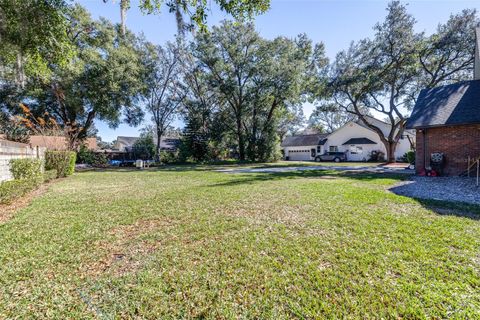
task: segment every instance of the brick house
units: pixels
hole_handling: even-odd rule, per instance
[[[445,160],[443,174],[448,175],[458,175],[466,171],[468,164],[468,158],[480,158],[480,80],[472,80],[434,88],[422,90],[418,98],[412,114],[407,123],[407,128],[416,130],[416,172],[420,173],[430,166],[430,158],[432,153],[440,152],[444,154]]]
[[[480,27],[475,27],[476,36],[473,80],[422,90],[419,95],[411,116],[407,122],[407,129],[416,129],[416,172],[420,173],[431,166],[431,153],[443,153],[445,157],[443,172],[446,175],[459,175],[465,172],[468,166],[468,159],[480,158]]]

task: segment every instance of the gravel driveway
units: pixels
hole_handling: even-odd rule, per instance
[[[390,191],[396,194],[417,198],[450,201],[464,202],[474,204],[480,204],[480,187],[476,187],[475,178],[447,177],[426,177],[412,176],[409,181],[404,181],[391,188]]]

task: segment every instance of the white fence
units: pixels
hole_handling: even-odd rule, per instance
[[[36,158],[43,159],[45,152],[46,148],[38,147],[33,148],[26,144],[19,143],[5,140],[0,140],[0,181],[11,180],[12,178],[10,171],[10,165],[9,163],[11,159],[26,158]]]

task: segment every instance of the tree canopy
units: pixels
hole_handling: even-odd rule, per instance
[[[46,114],[54,119],[62,128],[68,139],[69,147],[75,149],[88,135],[93,126],[94,119],[99,119],[108,123],[113,127],[117,126],[123,116],[126,122],[133,125],[139,124],[143,116],[138,97],[144,88],[143,75],[143,66],[141,62],[139,50],[139,39],[134,35],[130,33],[120,39],[118,27],[103,19],[97,21],[93,20],[85,9],[77,5],[68,12],[69,25],[67,35],[69,43],[75,50],[75,54],[67,63],[59,64],[49,64],[48,77],[31,77],[24,90],[11,102],[10,109],[14,114],[23,112],[18,107],[18,100],[23,101],[36,116],[40,117]]]
[[[397,1],[393,1],[388,4],[386,20],[374,26],[375,36],[371,39],[367,38],[351,44],[350,48],[339,53],[332,64],[328,75],[329,83],[326,90],[320,94],[321,100],[333,100],[334,104],[342,111],[353,115],[378,134],[386,149],[389,161],[395,161],[394,153],[398,141],[404,133],[407,117],[421,89],[450,83],[471,78],[475,43],[474,38],[474,28],[478,23],[475,11],[466,10],[457,15],[452,15],[446,23],[439,25],[436,33],[428,37],[414,31],[415,19],[407,10],[407,6]],[[380,127],[365,118],[369,114],[378,115],[389,124],[391,130],[386,134]],[[325,80],[320,78],[320,82]]]
[[[139,0],[139,7],[142,11],[148,14],[160,14],[165,6],[171,14],[175,12],[179,33],[183,33],[184,30],[192,30],[197,27],[202,31],[206,31],[206,23],[211,4],[204,0]],[[243,20],[265,12],[270,8],[270,0],[214,0],[221,10],[231,15],[234,19]],[[131,6],[130,0],[120,0],[122,25],[125,29],[125,20],[126,12]],[[185,14],[189,18],[189,22],[184,21]],[[102,0],[106,2],[109,0]]]
[[[193,52],[207,78],[208,83],[212,86],[212,90],[216,95],[223,124],[235,138],[238,155],[241,160],[270,160],[278,157],[279,135],[278,128],[280,116],[291,107],[304,101],[307,90],[309,70],[323,64],[325,60],[323,56],[323,46],[314,47],[309,39],[302,35],[293,40],[282,37],[269,41],[260,37],[252,23],[234,23],[226,21],[214,28],[211,33],[202,33],[196,37]],[[315,61],[314,55],[323,57]]]

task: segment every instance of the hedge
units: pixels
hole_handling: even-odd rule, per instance
[[[58,174],[56,169],[52,169],[50,170],[46,170],[44,173],[43,177],[44,182],[48,182],[52,180],[56,179]]]
[[[9,204],[15,199],[20,197],[37,188],[41,183],[50,181],[57,178],[58,173],[56,169],[50,169],[43,172],[42,171],[43,162],[37,159],[14,159],[10,161],[10,170],[15,180],[0,182],[0,204]],[[72,162],[72,157],[69,153],[68,158],[68,166]],[[56,157],[50,157],[50,166],[52,162],[51,159]],[[75,161],[75,157],[73,157],[73,161]],[[70,170],[70,167],[65,168]]]
[[[45,170],[51,170],[55,169],[57,172],[57,177],[65,177],[73,174],[75,169],[76,153],[72,151],[47,151],[45,154]]]
[[[38,181],[34,178],[35,179],[25,179],[6,181],[0,183],[0,204],[7,204],[16,198],[20,197],[35,189],[38,185]]]
[[[43,162],[38,159],[24,158],[22,159],[14,159],[10,160],[10,170],[12,174],[14,179],[18,180],[23,179],[38,179],[42,176],[43,166]]]

